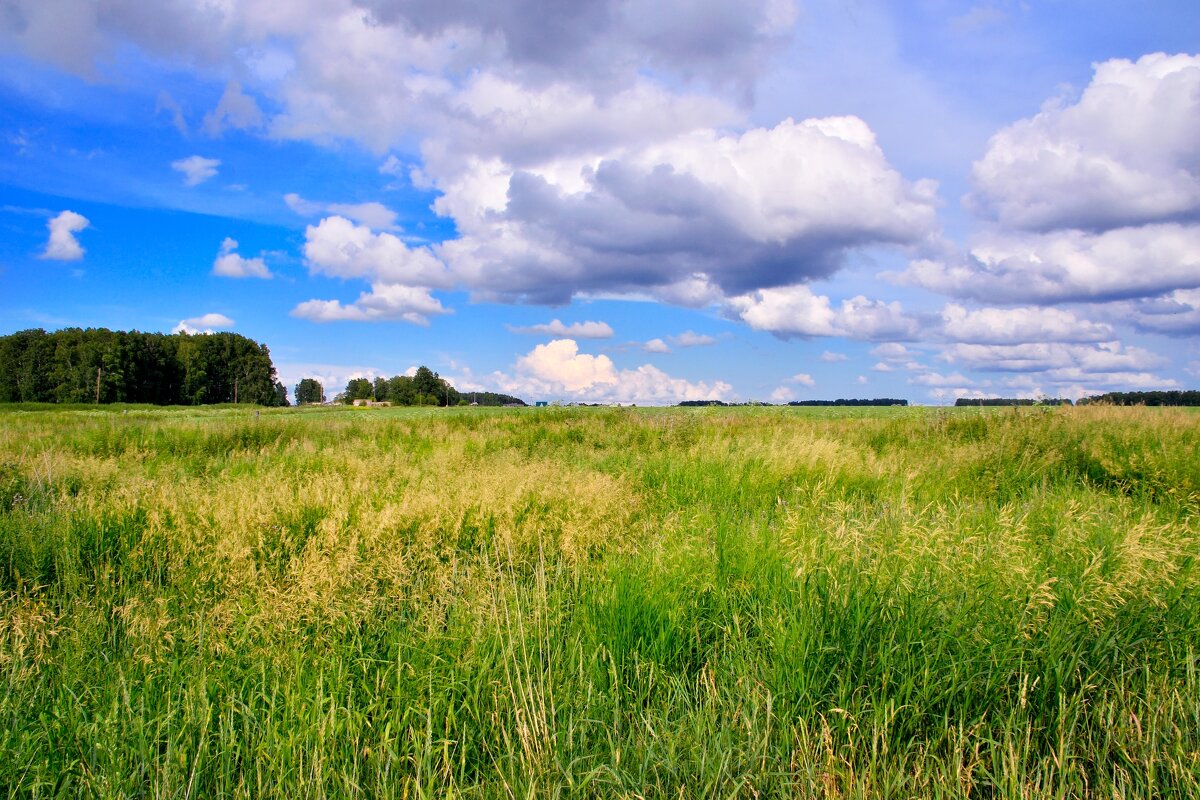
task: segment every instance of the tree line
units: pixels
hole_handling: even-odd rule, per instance
[[[267,406],[288,405],[286,389],[278,380],[267,346],[235,333],[173,334],[115,331],[103,328],[68,328],[49,333],[42,329],[31,329],[0,337],[0,402],[97,403],[125,402],[164,405],[194,405],[220,403],[251,403]]]
[[[1073,405],[1072,400],[1065,398],[1043,398],[1039,399],[1021,398],[958,398],[955,403],[956,407],[977,406],[989,407],[1026,406],[1052,406]]]
[[[420,366],[413,375],[399,375],[387,378],[381,376],[374,379],[356,378],[349,380],[344,390],[333,397],[335,403],[352,404],[356,401],[385,402],[395,405],[410,406],[444,406],[477,404],[483,406],[526,405],[521,399],[505,394],[490,392],[461,393],[448,381],[425,366]],[[304,378],[294,387],[297,404],[301,405],[326,402],[323,385],[316,378]]]
[[[909,402],[905,399],[887,398],[869,399],[806,400],[787,402],[786,406],[821,407],[846,406],[907,406]],[[696,407],[715,406],[726,407],[749,406],[769,406],[773,403],[754,401],[743,403],[734,403],[715,400],[686,400],[677,404],[682,407]]]
[[[1161,390],[1155,391],[1112,392],[1083,398],[1078,401],[1080,405],[1093,404],[1103,404],[1125,406],[1135,405],[1158,406],[1200,406],[1200,390]]]

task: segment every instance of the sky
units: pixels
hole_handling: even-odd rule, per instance
[[[532,400],[670,404],[683,400],[764,401],[880,397],[943,405],[961,397],[1060,397],[1200,386],[1200,4],[1185,2],[873,0],[290,0],[0,0],[0,335],[28,328],[96,327],[160,332],[232,330],[266,344],[286,386],[316,376],[331,395],[355,377],[393,376],[427,364],[462,391],[493,390]]]

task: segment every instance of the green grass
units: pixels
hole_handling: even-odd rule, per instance
[[[286,409],[0,408],[0,790],[21,797],[986,797],[1200,797],[1200,416],[1178,409]]]

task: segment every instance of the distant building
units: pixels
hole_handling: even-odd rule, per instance
[[[548,405],[548,401],[540,400],[539,401],[535,401],[535,407],[547,407]]]

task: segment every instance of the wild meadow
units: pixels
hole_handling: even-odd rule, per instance
[[[445,797],[1200,798],[1200,414],[1170,408],[872,409],[187,409],[13,407],[0,411],[0,786],[8,797]]]

